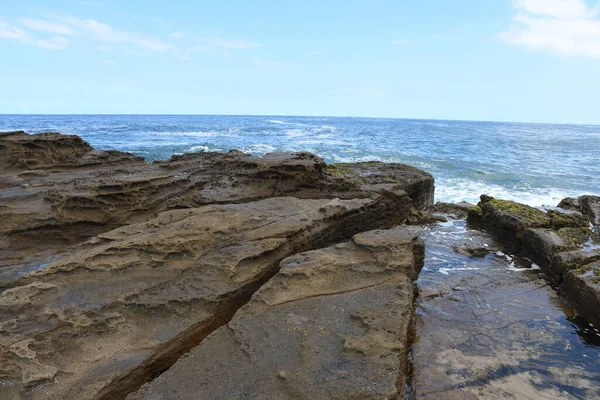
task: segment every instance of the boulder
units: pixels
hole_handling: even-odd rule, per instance
[[[570,270],[565,276],[560,286],[561,289],[577,302],[577,306],[589,320],[597,326],[600,325],[600,262],[596,262],[582,266],[577,269]]]
[[[553,210],[546,212],[539,209],[511,201],[496,199],[490,196],[482,195],[478,206],[470,210],[468,216],[469,225],[481,226],[493,234],[510,249],[517,252],[521,251],[524,233],[529,229],[549,229],[558,230],[564,228],[587,228],[588,222],[586,217],[578,213],[563,213]]]
[[[558,205],[558,207],[568,210],[576,211],[588,216],[591,222],[596,226],[600,226],[600,196],[586,195],[576,198],[566,198],[561,201]]]
[[[597,226],[600,226],[600,196],[591,196],[588,195],[579,197],[579,201],[581,205],[581,212],[589,217],[592,223]]]
[[[576,228],[564,228],[558,231],[548,229],[528,229],[525,233],[523,239],[523,252],[542,268],[549,278],[556,283],[561,281],[563,271],[555,271],[552,266],[555,255],[564,252],[578,249],[581,242],[576,239],[576,235],[571,236],[571,232],[575,231]]]
[[[256,293],[248,304],[239,310],[228,324],[220,328],[163,374],[128,397],[129,400],[224,399],[404,399],[408,373],[408,356],[406,349],[414,324],[414,281],[422,265],[423,243],[417,238],[418,229],[401,227],[386,231],[379,230],[358,234],[350,241],[322,249],[297,254],[282,261],[280,272]]]

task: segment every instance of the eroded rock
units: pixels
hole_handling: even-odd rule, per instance
[[[281,271],[256,293],[250,303],[238,311],[229,324],[220,328],[166,372],[127,399],[134,400],[198,398],[203,399],[231,398],[240,399],[363,399],[404,398],[407,362],[406,346],[412,329],[414,314],[413,306],[414,288],[413,282],[422,266],[424,244],[417,238],[418,230],[414,228],[401,227],[386,231],[377,230],[356,235],[352,241],[326,248],[298,254],[281,261]]]
[[[566,198],[561,201],[558,205],[558,207],[569,210],[577,211],[582,213],[588,216],[593,224],[600,227],[600,196],[585,195],[578,198]]]
[[[391,221],[389,211],[381,199],[329,200],[303,200],[287,197],[233,205],[218,205],[164,212],[146,222],[126,226],[94,237],[80,249],[38,269],[24,272],[11,289],[5,290],[0,298],[0,375],[5,383],[0,388],[0,398],[24,398],[101,399],[119,398],[140,385],[154,373],[162,371],[182,354],[228,320],[253,292],[276,273],[283,258]],[[388,279],[386,268],[404,269],[402,276],[410,275],[412,243],[414,236],[404,235],[404,242],[387,245],[397,245],[399,255],[377,254],[378,242],[365,240],[364,248],[372,248],[378,257],[392,257],[384,266],[372,265]],[[354,277],[371,276],[368,268],[373,263],[365,263],[364,270]],[[354,284],[360,286],[365,283],[358,280]]]
[[[30,135],[23,132],[13,132],[0,136],[0,173],[0,217],[4,221],[0,228],[0,267],[13,264],[35,265],[41,258],[31,257],[33,248],[39,253],[47,251],[42,258],[50,256],[62,248],[84,241],[88,238],[121,226],[146,220],[165,210],[197,207],[210,204],[240,203],[278,196],[292,196],[300,198],[338,198],[343,199],[385,197],[392,206],[404,210],[425,205],[433,200],[433,177],[428,173],[406,165],[377,163],[355,164],[338,167],[349,173],[342,175],[337,167],[327,167],[322,159],[309,153],[275,153],[257,157],[236,151],[225,153],[199,153],[174,156],[169,160],[147,163],[140,157],[116,151],[96,151],[78,136],[53,133]]]

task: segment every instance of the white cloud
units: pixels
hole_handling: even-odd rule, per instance
[[[584,0],[513,0],[513,6],[517,9],[529,13],[538,15],[563,19],[583,19],[593,17],[596,11],[590,9]]]
[[[46,39],[35,38],[24,30],[8,24],[0,20],[0,38],[3,38],[11,40],[16,40],[24,44],[30,45],[34,45],[48,49],[60,50],[66,48],[70,42],[65,38],[60,36],[56,36]]]
[[[251,41],[236,39],[230,39],[217,37],[211,36],[213,37],[201,38],[197,37],[194,39],[201,41],[205,43],[207,47],[217,47],[231,49],[242,49],[244,50],[254,48],[260,46],[260,44],[255,42]]]
[[[340,93],[354,95],[368,97],[382,97],[387,95],[378,89],[370,87],[372,88],[362,89],[347,88],[340,91],[339,90]]]
[[[54,33],[62,35],[73,35],[74,33],[70,27],[63,24],[42,20],[36,19],[31,19],[23,18],[18,21],[21,25],[31,29]]]
[[[513,0],[513,6],[517,11],[508,30],[499,34],[500,38],[510,44],[539,50],[543,50],[566,56],[581,56],[600,60],[600,21],[597,17],[600,6],[590,7],[584,0]]]
[[[90,19],[82,19],[69,16],[59,18],[62,22],[67,24],[83,33],[91,35],[97,39],[109,42],[118,42],[132,44],[150,50],[164,52],[176,49],[176,47],[153,37],[145,36],[138,33],[125,31],[114,28],[106,24]]]
[[[113,60],[106,59],[101,62],[105,65],[110,65],[108,66],[116,65],[116,62]]]
[[[0,38],[13,39],[23,41],[28,38],[28,34],[23,30],[7,24],[0,20]]]
[[[49,39],[36,39],[34,43],[39,46],[49,49],[63,49],[68,46],[69,42],[65,37],[56,36]]]
[[[180,38],[184,38],[185,36],[185,34],[181,32],[174,32],[170,34],[170,37],[180,39]]]

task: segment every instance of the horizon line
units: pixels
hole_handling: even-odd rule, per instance
[[[224,117],[280,117],[303,118],[334,118],[377,119],[386,119],[416,121],[431,121],[454,122],[468,122],[491,123],[523,124],[540,125],[561,125],[584,126],[600,126],[600,123],[585,123],[563,122],[545,122],[486,120],[482,120],[430,118],[394,117],[351,116],[321,115],[298,115],[276,114],[198,114],[184,113],[180,114],[146,113],[0,113],[0,116],[201,116]]]

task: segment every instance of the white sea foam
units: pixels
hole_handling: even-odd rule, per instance
[[[278,120],[267,120],[267,122],[280,125],[286,125],[305,126],[310,126],[307,124],[301,123],[289,122]]]
[[[478,270],[478,268],[470,267],[459,267],[455,268],[441,268],[437,271],[445,275],[449,275],[449,272],[462,271],[474,271]]]
[[[536,263],[532,264],[530,268],[519,268],[515,267],[515,263],[513,262],[511,262],[506,268],[507,270],[515,272],[519,272],[530,271],[539,270],[541,269]]]
[[[209,150],[208,146],[194,146],[187,150],[189,152],[208,152]]]
[[[514,201],[536,207],[545,206],[553,206],[557,204],[565,197],[577,197],[586,193],[579,191],[570,191],[554,188],[534,189],[512,188],[496,185],[492,185],[479,181],[475,181],[464,179],[437,180],[435,195],[436,201],[453,202],[467,201],[473,203],[478,203],[480,194],[486,194],[498,198]]]
[[[144,132],[136,133],[136,135],[141,135],[145,136],[150,135],[162,137],[164,136],[185,137],[204,137],[227,136],[233,136],[231,130],[223,131],[210,130],[208,131],[184,131],[162,132],[158,131],[154,132]]]
[[[241,151],[247,153],[260,155],[276,151],[278,149],[275,147],[270,145],[264,144],[252,144],[254,145],[247,146],[240,148]]]

